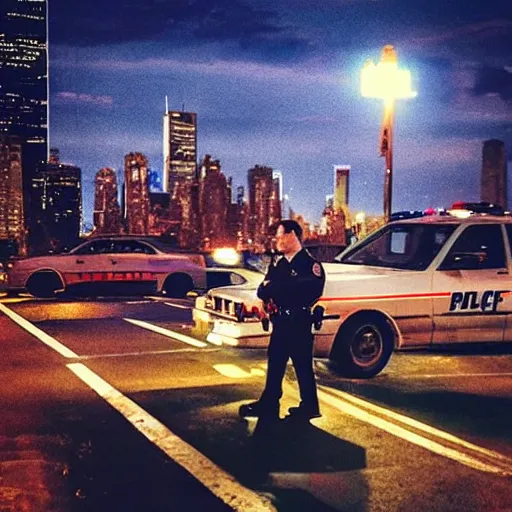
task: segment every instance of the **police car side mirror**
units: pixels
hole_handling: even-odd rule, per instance
[[[487,258],[487,254],[483,252],[456,252],[458,253],[449,254],[448,256],[438,269],[440,270],[475,270],[480,269]]]

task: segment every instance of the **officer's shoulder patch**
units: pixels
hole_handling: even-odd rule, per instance
[[[282,255],[279,255],[273,258],[272,259],[272,264],[273,266],[277,266],[277,264],[281,261],[283,257]]]
[[[312,270],[314,275],[318,277],[321,277],[322,271],[321,272],[321,267],[319,263],[315,262],[313,265]]]

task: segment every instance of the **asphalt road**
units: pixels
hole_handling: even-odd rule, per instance
[[[189,301],[144,299],[102,300],[2,300],[0,319],[2,420],[0,424],[0,510],[54,511],[81,510],[107,511],[229,510],[330,511],[512,511],[512,351],[508,348],[447,352],[395,354],[382,375],[367,381],[339,379],[323,361],[316,364],[323,417],[301,426],[284,421],[271,425],[238,419],[238,406],[257,397],[265,379],[265,351],[242,350],[208,344],[193,334]],[[299,400],[292,369],[287,373],[281,415]]]

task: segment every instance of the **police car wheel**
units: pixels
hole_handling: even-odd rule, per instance
[[[38,272],[30,277],[27,283],[27,291],[32,295],[39,298],[51,298],[55,297],[56,291],[62,288],[62,283],[60,277],[54,272],[47,272]]]
[[[331,357],[335,361],[337,371],[343,376],[354,378],[371,378],[378,374],[386,365],[392,353],[393,347],[393,334],[391,329],[384,319],[377,316],[369,315],[350,320],[343,326],[338,335]]]
[[[189,275],[185,274],[173,274],[167,278],[164,284],[163,289],[166,295],[173,298],[182,298],[186,297],[187,293],[193,289],[193,280]]]

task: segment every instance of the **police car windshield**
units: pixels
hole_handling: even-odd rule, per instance
[[[455,229],[458,224],[430,224],[394,223],[386,226],[352,249],[349,249],[337,257],[336,261],[345,264],[355,264],[409,270],[424,270],[428,267]]]

